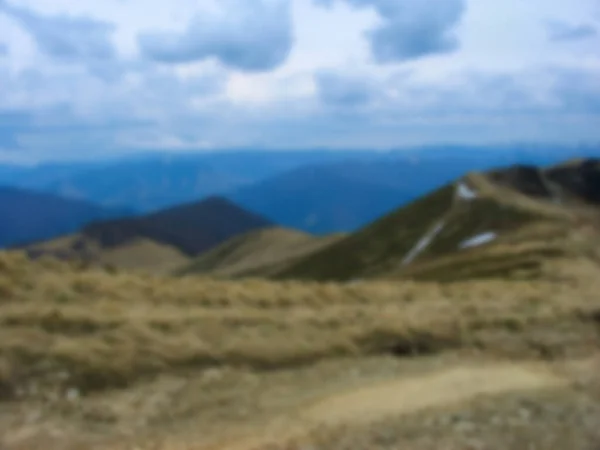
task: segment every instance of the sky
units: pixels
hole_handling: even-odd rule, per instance
[[[515,142],[574,144],[600,142],[600,0],[228,0],[0,0],[0,160],[96,158],[142,150],[192,151],[234,148],[261,148],[279,150],[298,148],[380,149],[446,143],[481,145]]]

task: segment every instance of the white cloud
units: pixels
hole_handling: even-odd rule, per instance
[[[41,157],[87,152],[94,155],[151,146],[178,149],[237,146],[265,146],[275,148],[322,146],[383,147],[436,142],[490,142],[522,140],[575,142],[600,139],[597,123],[600,118],[600,37],[589,30],[599,29],[600,13],[594,0],[504,0],[437,0],[426,5],[415,0],[336,0],[326,9],[315,0],[174,0],[170,3],[157,0],[80,0],[0,0],[0,28],[2,32],[0,56],[0,149],[13,149]]]

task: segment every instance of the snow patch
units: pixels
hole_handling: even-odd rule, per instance
[[[459,244],[459,248],[462,249],[470,248],[482,245],[491,242],[497,238],[497,233],[493,232],[485,232],[465,240]]]
[[[471,200],[477,198],[478,196],[477,192],[476,192],[468,186],[463,182],[460,182],[457,187],[457,193],[460,199]]]
[[[440,221],[437,225],[426,233],[408,253],[403,260],[403,265],[406,265],[412,262],[418,255],[424,251],[431,242],[441,231],[445,225],[444,221]]]

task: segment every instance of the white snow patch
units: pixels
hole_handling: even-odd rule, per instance
[[[445,224],[444,221],[441,221],[433,228],[426,233],[408,253],[403,260],[403,265],[406,265],[410,263],[430,244],[433,239],[443,228]]]
[[[468,239],[464,241],[459,244],[459,248],[462,249],[476,247],[492,241],[497,238],[497,233],[493,232],[485,232]]]
[[[459,198],[467,200],[471,200],[477,198],[478,196],[477,192],[476,192],[468,186],[463,182],[460,182],[457,187],[457,191]]]

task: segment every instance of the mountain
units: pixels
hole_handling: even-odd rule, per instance
[[[581,236],[593,228],[600,215],[600,161],[589,159],[543,168],[532,166],[516,166],[479,173],[471,173],[441,188],[378,220],[349,236],[318,252],[313,253],[280,271],[277,277],[325,280],[350,280],[355,278],[408,276],[414,278],[442,280],[454,280],[466,277],[483,277],[497,275],[534,275],[549,257],[559,256],[576,249],[581,252]]]
[[[89,202],[62,198],[54,195],[9,187],[0,187],[0,248],[35,241],[48,239],[61,235],[71,233],[90,222],[100,220],[108,219],[131,214],[127,210],[105,208]]]
[[[493,158],[475,158],[464,155],[449,154],[434,158],[420,159],[412,155],[384,157],[374,160],[352,160],[302,167],[237,190],[226,196],[237,203],[260,213],[281,225],[310,233],[323,234],[342,232],[352,232],[386,214],[472,170],[489,167]]]
[[[215,276],[231,277],[248,276],[264,276],[281,269],[284,265],[291,264],[298,259],[321,249],[341,239],[343,235],[339,234],[319,237],[298,231],[279,227],[270,227],[249,232],[232,238],[211,250],[201,254],[190,263],[176,272],[181,275],[202,274],[209,274]]]
[[[230,191],[292,169],[308,164],[342,160],[362,154],[361,152],[301,151],[286,152],[246,150],[184,154],[143,154],[116,159],[92,162],[45,163],[34,166],[0,165],[0,183],[18,187],[31,188],[70,198],[85,199],[106,206],[126,206],[141,212],[150,212]]]
[[[44,187],[48,191],[75,198],[91,199],[103,205],[116,206],[131,205],[140,212],[149,212],[211,196],[234,188],[253,181],[229,173],[217,171],[202,160],[195,160],[163,158],[114,164],[91,169],[55,180]]]
[[[34,165],[0,164],[0,185],[16,187],[38,191],[43,191],[47,185],[59,179],[74,176],[79,173],[98,168],[103,166],[103,162],[60,162],[46,163]]]
[[[227,196],[237,203],[262,214],[285,227],[298,229],[309,233],[322,234],[351,231],[396,207],[406,201],[408,194],[396,188],[358,180],[321,169],[303,168],[238,191]]]
[[[29,255],[35,257],[45,254],[50,254],[64,259],[81,260],[93,263],[111,264],[117,267],[140,268],[162,272],[171,270],[185,263],[188,259],[208,250],[234,236],[256,229],[271,226],[271,222],[256,214],[243,209],[226,199],[219,197],[211,197],[199,202],[186,204],[138,217],[93,223],[86,226],[77,234],[27,247]]]
[[[214,195],[230,196],[235,202],[238,192],[241,200],[249,200],[245,206],[252,208],[258,195],[261,199],[257,205],[265,208],[258,211],[288,226],[311,232],[351,231],[403,204],[470,171],[514,164],[548,164],[564,159],[569,155],[599,154],[600,150],[594,147],[535,147],[514,144],[500,147],[437,146],[385,151],[308,149],[290,151],[247,149],[185,153],[161,152],[140,152],[121,157],[101,160],[43,163],[32,166],[0,164],[0,184],[46,192],[64,197],[86,200],[103,206],[124,207],[144,214]],[[296,217],[285,210],[286,201],[277,198],[279,186],[294,183],[283,178],[299,176],[294,172],[309,167],[320,172],[322,180],[329,180],[332,197],[330,201],[308,206]],[[374,189],[373,185],[401,189],[399,202],[385,201],[378,207],[362,206],[357,202],[356,211],[351,209],[351,201],[347,200],[346,210],[336,212],[337,220],[320,210],[338,204],[340,199],[334,192],[348,188],[348,179],[352,180],[350,184],[365,183],[365,189]],[[292,189],[292,193],[301,201],[305,195],[311,196],[322,194],[325,187],[318,183],[314,188],[308,182],[303,190]],[[385,194],[373,191],[373,197]],[[308,217],[313,225],[305,225]]]

